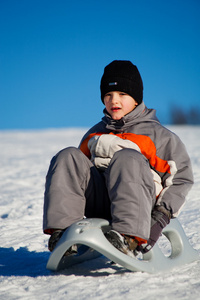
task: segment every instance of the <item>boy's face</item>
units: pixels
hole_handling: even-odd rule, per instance
[[[104,98],[104,102],[107,112],[111,115],[112,119],[117,120],[119,120],[124,116],[130,112],[138,105],[136,101],[129,95],[123,92],[116,91],[112,91],[105,94]]]

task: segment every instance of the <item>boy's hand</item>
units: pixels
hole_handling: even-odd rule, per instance
[[[141,245],[137,247],[137,251],[139,251],[143,253],[143,254],[146,253],[151,250],[159,238],[162,232],[163,228],[167,226],[167,224],[169,224],[171,216],[171,214],[168,210],[163,207],[165,206],[157,206],[153,209],[152,213],[151,226],[150,236],[148,242],[147,240],[147,244]]]

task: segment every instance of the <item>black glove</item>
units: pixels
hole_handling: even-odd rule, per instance
[[[151,250],[161,235],[163,228],[167,226],[167,224],[169,224],[171,217],[171,213],[166,209],[162,206],[161,205],[159,206],[155,206],[155,207],[152,212],[151,219],[151,225],[150,236],[147,242],[147,244],[144,244],[137,247],[137,251],[139,251],[143,253],[143,254],[146,253]]]

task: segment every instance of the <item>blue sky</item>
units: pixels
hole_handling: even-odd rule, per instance
[[[114,59],[120,59],[131,60],[138,68],[142,76],[144,84],[144,101],[147,107],[156,109],[160,121],[165,124],[170,123],[170,110],[178,106],[182,106],[186,110],[200,106],[200,0],[156,0],[131,1],[112,0],[102,1],[34,0],[0,0],[0,129],[29,129],[71,127],[90,127],[101,119],[104,106],[101,102],[99,86],[104,67]]]

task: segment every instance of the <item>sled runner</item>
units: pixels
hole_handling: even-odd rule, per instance
[[[47,265],[47,269],[57,271],[64,269],[72,265],[104,255],[104,256],[131,271],[139,271],[151,273],[155,273],[168,270],[182,265],[187,264],[199,259],[197,251],[193,249],[189,242],[181,225],[177,219],[172,219],[169,225],[163,229],[163,233],[169,241],[171,246],[171,254],[168,256],[164,255],[157,243],[152,250],[138,258],[136,257],[129,257],[118,250],[105,238],[104,233],[110,229],[108,220],[93,218],[95,219],[84,219],[71,225],[63,234],[56,247],[50,256]],[[78,244],[78,254],[67,256],[63,256],[68,248],[74,244]]]

